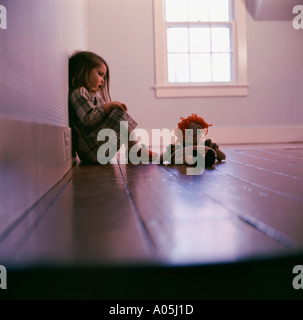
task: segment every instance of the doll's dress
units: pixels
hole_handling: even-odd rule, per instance
[[[167,161],[172,164],[180,164],[184,163],[184,159],[187,164],[191,165],[195,163],[203,163],[198,161],[197,157],[204,157],[203,164],[207,167],[211,167],[215,163],[216,159],[216,154],[214,150],[204,145],[204,140],[200,140],[198,144],[198,150],[193,150],[193,144],[182,142],[178,139],[175,144],[171,144],[167,146],[166,150],[163,154],[163,162]],[[194,157],[196,160],[195,162]]]

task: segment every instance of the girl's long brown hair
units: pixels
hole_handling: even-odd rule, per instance
[[[92,52],[88,51],[76,51],[70,56],[69,61],[69,92],[72,93],[76,89],[80,87],[84,87],[88,90],[90,89],[88,80],[90,73],[94,68],[99,67],[102,63],[105,65],[107,70],[104,79],[105,83],[103,87],[100,91],[102,97],[105,102],[111,101],[111,98],[109,90],[110,76],[108,65],[104,59],[100,56]]]

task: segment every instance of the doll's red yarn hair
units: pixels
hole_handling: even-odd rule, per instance
[[[186,117],[188,118],[180,117],[181,120],[182,121],[178,123],[178,129],[182,130],[183,134],[185,134],[185,129],[189,129],[188,128],[190,122],[194,122],[200,125],[203,129],[207,129],[205,134],[207,134],[209,125],[210,126],[212,126],[212,124],[208,124],[204,119],[196,114],[191,114],[191,116]]]

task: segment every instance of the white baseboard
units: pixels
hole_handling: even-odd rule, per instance
[[[26,122],[19,120],[3,118],[0,117],[0,219],[0,234],[15,221],[29,208],[64,176],[72,166],[71,151],[71,131],[69,127],[65,127],[36,123]]]
[[[222,128],[211,128],[210,127],[208,137],[216,141],[221,144],[239,144],[262,143],[284,143],[303,142],[303,126],[282,126],[280,127],[256,127]]]
[[[257,143],[255,144],[264,143],[286,143],[303,142],[303,126],[281,126],[277,127],[236,127],[220,128],[210,127],[208,135],[206,137],[211,139],[221,145],[224,144],[250,144]],[[143,143],[145,143],[148,145],[152,145],[156,147],[160,145],[157,141],[152,144],[152,129],[147,130],[150,140],[143,139]],[[173,128],[168,130],[172,132]],[[137,135],[140,135],[138,131]]]

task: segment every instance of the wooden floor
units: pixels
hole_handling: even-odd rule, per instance
[[[200,175],[186,175],[187,167],[182,165],[130,164],[89,165],[85,166],[77,163],[69,173],[32,208],[24,213],[22,217],[0,235],[0,264],[7,266],[11,288],[2,298],[50,298],[155,299],[217,299],[302,298],[302,293],[292,287],[292,267],[303,262],[303,144],[273,145],[222,146],[228,159],[207,169]]]

